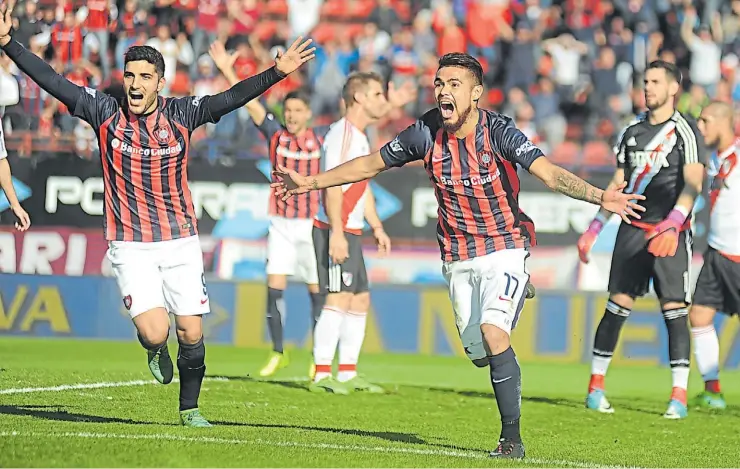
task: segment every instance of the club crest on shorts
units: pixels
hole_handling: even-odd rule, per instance
[[[347,286],[351,286],[352,284],[353,278],[353,274],[349,272],[342,272],[342,280],[346,287]]]
[[[130,310],[132,305],[132,299],[131,295],[126,295],[123,299],[123,303],[124,305],[127,310]]]
[[[155,137],[160,144],[165,144],[169,142],[170,138],[170,133],[168,129],[164,128],[157,128],[155,131]]]
[[[483,167],[489,167],[493,161],[493,154],[491,151],[483,150],[485,151],[478,152],[477,157],[478,155],[479,164]]]

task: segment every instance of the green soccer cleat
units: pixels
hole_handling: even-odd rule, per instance
[[[319,393],[330,393],[343,395],[347,395],[351,393],[352,389],[348,387],[343,383],[331,376],[327,377],[311,383],[308,388],[310,392]]]
[[[180,421],[182,426],[195,428],[199,428],[212,427],[212,426],[200,413],[198,408],[180,411]]]
[[[722,394],[720,393],[715,393],[707,391],[704,391],[691,399],[689,403],[691,407],[700,408],[710,410],[722,410],[726,409],[726,403]]]
[[[279,370],[284,368],[288,366],[290,362],[287,353],[283,352],[283,353],[272,351],[268,360],[268,361],[264,367],[260,370],[259,375],[262,377],[268,377],[273,375]]]
[[[172,361],[168,351],[167,345],[165,345],[156,351],[147,350],[148,364],[149,368],[152,374],[157,381],[162,384],[168,384],[173,380],[174,374],[174,369]]]
[[[354,391],[364,392],[378,394],[382,394],[386,393],[385,389],[378,385],[371,383],[362,377],[358,375],[353,378],[349,380],[342,383],[343,384]]]

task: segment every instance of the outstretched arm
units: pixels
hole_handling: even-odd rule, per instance
[[[231,86],[239,84],[239,79],[233,67],[239,53],[228,54],[223,43],[216,41],[210,46],[209,53],[216,66]],[[247,102],[245,106],[252,120],[258,127],[262,125],[267,115],[267,111],[264,106],[260,103],[259,99],[254,99]]]
[[[59,101],[61,101],[73,114],[81,94],[84,93],[84,89],[68,80],[64,77],[55,72],[51,66],[41,58],[37,56],[8,35],[0,37],[0,45],[11,60],[16,63],[19,69],[27,75],[43,89]]]
[[[545,158],[538,158],[530,165],[530,173],[534,175],[553,191],[561,193],[575,199],[585,201],[593,204],[600,205],[604,191],[594,186],[563,168],[552,163]]]
[[[309,190],[315,190],[337,186],[345,184],[357,182],[372,178],[387,168],[379,152],[376,152],[369,155],[363,156],[344,163],[328,171],[320,173],[312,177],[308,178],[308,186]]]

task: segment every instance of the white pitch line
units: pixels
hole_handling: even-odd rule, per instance
[[[157,380],[137,380],[113,382],[105,382],[85,383],[69,384],[47,387],[30,387],[22,388],[0,389],[0,395],[23,394],[30,393],[53,392],[58,392],[72,390],[110,388],[140,386],[158,384]],[[206,377],[205,381],[228,381],[228,378],[212,378]],[[173,379],[173,382],[178,382],[178,379]]]
[[[129,434],[78,432],[58,432],[44,433],[11,431],[13,432],[0,432],[0,437],[51,438],[115,439],[124,440],[152,440],[159,441],[164,440],[193,443],[239,445],[256,445],[274,447],[283,447],[361,452],[408,454],[414,455],[454,457],[472,459],[488,459],[488,455],[476,452],[435,449],[371,446],[347,444],[323,443],[305,443],[285,441],[275,441],[258,438],[249,440],[230,439],[211,437],[189,437],[167,434],[141,434],[137,435]],[[536,464],[564,467],[610,469],[627,469],[627,466],[606,466],[577,461],[537,458],[525,458],[526,462]]]

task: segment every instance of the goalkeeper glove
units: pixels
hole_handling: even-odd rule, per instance
[[[589,254],[591,249],[604,225],[607,220],[603,215],[598,214],[590,224],[587,230],[582,234],[577,243],[580,260],[584,263],[589,263]]]
[[[679,210],[674,208],[663,221],[659,223],[649,231],[646,236],[649,241],[648,246],[648,252],[656,257],[670,257],[674,256],[677,250],[679,234],[687,216]]]

